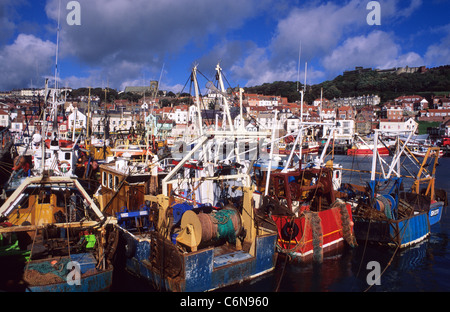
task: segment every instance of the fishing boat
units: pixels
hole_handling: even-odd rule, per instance
[[[62,147],[58,144],[58,140],[54,140],[48,145],[40,134],[39,136],[40,144],[36,141],[32,143],[33,147],[16,156],[13,161],[12,173],[4,185],[4,189],[8,196],[16,189],[20,186],[23,181],[28,177],[36,177],[44,175],[69,177],[78,178],[90,195],[97,189],[97,185],[93,176],[99,167],[97,161],[90,156],[86,150],[76,145],[72,147]]]
[[[113,266],[112,262],[118,242],[118,232],[114,225],[115,220],[104,216],[95,203],[76,179],[62,176],[42,176],[38,177],[27,177],[17,189],[11,194],[0,208],[0,245],[0,278],[2,291],[53,292],[91,292],[108,290],[112,283]]]
[[[199,136],[194,143],[183,145],[188,148],[183,153],[181,158],[168,167],[170,172],[158,171],[158,178],[152,179],[151,169],[135,184],[142,186],[142,198],[135,196],[133,203],[121,200],[120,191],[116,197],[109,200],[111,204],[105,208],[107,213],[115,213],[121,235],[121,245],[124,250],[124,258],[121,263],[128,272],[146,280],[157,289],[180,292],[210,291],[253,279],[274,270],[276,261],[276,232],[256,226],[255,221],[253,194],[255,190],[243,158],[239,158],[239,148],[232,147],[232,157],[228,154],[219,156],[223,147],[230,146],[230,143],[251,138],[255,141],[260,136],[267,136],[268,133],[240,132],[232,128],[232,119],[228,119],[229,130],[213,130],[203,133],[201,118],[199,113],[198,124]],[[193,68],[192,77],[196,86],[196,68]],[[118,211],[110,207],[120,207],[119,200],[124,206]],[[139,179],[139,174],[131,174],[130,178]],[[200,103],[196,87],[197,106]]]
[[[356,246],[356,242],[353,232],[352,209],[350,204],[340,199],[337,189],[340,185],[341,172],[338,166],[334,165],[332,161],[328,161],[325,166],[323,162],[331,137],[330,136],[319,160],[314,164],[303,166],[300,161],[298,168],[288,168],[289,159],[285,168],[278,172],[271,172],[272,167],[268,169],[266,175],[259,174],[266,182],[262,203],[258,213],[272,218],[278,234],[277,243],[277,250],[295,262],[322,262],[324,255],[335,254],[341,250],[345,245]]]
[[[448,200],[446,191],[443,189],[436,188],[435,181],[435,176],[441,151],[439,147],[429,147],[421,162],[411,154],[414,161],[418,164],[420,164],[419,169],[414,179],[411,189],[412,197],[414,197],[408,201],[413,201],[421,206],[423,210],[427,211],[429,220],[431,226],[440,222],[444,207],[448,206]],[[409,151],[407,145],[405,149],[408,154]]]
[[[433,146],[427,146],[416,144],[412,144],[408,146],[409,152],[416,157],[425,157],[427,153],[429,148]],[[443,157],[444,155],[444,151],[440,149],[436,152],[438,153],[438,157]]]
[[[351,156],[366,155],[371,155],[373,154],[374,146],[375,145],[371,144],[357,142],[352,145],[352,147],[347,150],[347,155]],[[377,152],[378,152],[380,156],[388,156],[389,154],[389,149],[385,146],[381,145],[377,145]]]
[[[427,238],[430,234],[430,227],[439,221],[445,204],[446,196],[445,190],[441,193],[438,198],[434,189],[434,179],[438,155],[438,150],[429,149],[422,164],[414,157],[407,153],[407,140],[403,143],[399,140],[391,164],[380,162],[388,169],[382,168],[377,178],[376,167],[379,160],[375,148],[373,157],[370,181],[361,194],[358,204],[353,214],[355,225],[354,229],[357,240],[391,247],[403,248],[413,245]],[[417,176],[402,176],[400,171],[402,164],[400,159],[402,155],[413,161],[419,169]],[[403,191],[405,179],[412,179],[413,183],[410,192]],[[435,158],[430,171],[426,169],[427,158],[433,154]],[[426,188],[420,189],[422,183],[427,183]],[[378,130],[375,130],[375,139],[378,140]]]
[[[146,277],[155,287],[171,291],[209,291],[255,278],[274,269],[276,258],[275,249],[276,233],[257,227],[254,222],[254,209],[252,198],[255,188],[244,186],[238,188],[242,193],[240,205],[228,204],[222,207],[200,203],[177,196],[169,196],[167,191],[169,183],[176,183],[178,179],[170,180],[190,157],[186,157],[163,180],[163,193],[159,195],[145,195],[144,198],[147,202],[146,209],[119,215],[118,222],[134,221],[134,229],[122,227],[127,252],[126,269],[139,276]],[[235,174],[228,176],[204,176],[198,179],[192,178],[196,183],[209,182],[224,182],[238,178],[250,181],[250,176]],[[195,149],[201,147],[202,141]]]
[[[320,144],[315,140],[311,134],[307,135],[305,135],[301,144],[301,149],[299,148],[294,152],[304,155],[317,155],[319,154]],[[290,135],[283,140],[286,141],[281,144],[282,148],[279,148],[279,153],[285,155],[289,155],[294,147],[294,140],[295,140],[294,136]]]

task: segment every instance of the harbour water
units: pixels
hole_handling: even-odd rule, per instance
[[[431,227],[431,235],[424,241],[417,245],[400,251],[362,244],[353,249],[347,248],[338,254],[324,258],[323,263],[319,264],[296,264],[284,262],[284,258],[280,257],[275,270],[255,280],[220,290],[220,292],[231,292],[240,293],[251,292],[255,293],[292,292],[445,292],[450,291],[450,250],[449,246],[450,218],[448,207],[445,207],[440,223]],[[139,280],[123,272],[118,272],[115,277],[111,291],[150,292],[158,291],[148,285],[145,281]],[[445,189],[450,195],[450,158],[440,158],[436,176],[436,188]],[[362,170],[370,170],[371,162],[371,157],[355,157],[336,155],[335,162],[340,164],[345,168],[350,168]],[[355,173],[343,172],[343,182],[352,182],[356,184],[364,184],[369,178],[368,173],[361,176]],[[373,262],[379,264],[381,276],[377,284],[372,284],[375,268]]]

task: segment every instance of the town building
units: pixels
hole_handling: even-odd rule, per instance
[[[336,98],[332,99],[329,103],[330,103],[335,107],[349,106],[358,107],[369,105],[374,106],[379,105],[381,101],[380,97],[377,95],[362,95],[364,96],[350,97]]]
[[[8,128],[10,125],[10,120],[9,113],[3,110],[0,110],[0,127],[3,127]]]
[[[397,131],[411,131],[416,127],[418,126],[418,123],[412,118],[405,119],[407,118],[400,120],[395,119],[395,120],[384,119],[380,120],[379,127],[379,128],[382,132]]]

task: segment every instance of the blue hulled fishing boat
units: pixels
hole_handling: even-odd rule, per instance
[[[404,142],[398,140],[396,150],[389,165],[384,161],[380,161],[378,153],[374,149],[370,182],[364,187],[359,186],[350,187],[354,190],[353,197],[358,202],[353,215],[355,225],[354,229],[357,240],[366,241],[377,244],[403,248],[417,243],[427,238],[430,234],[431,226],[439,221],[447,201],[445,191],[435,191],[435,173],[438,162],[439,152],[436,148],[429,148],[426,155],[421,163],[409,152],[406,145],[408,140]],[[410,160],[418,170],[417,176],[411,173],[412,168],[406,167],[404,163],[406,159]],[[404,183],[408,178],[413,181],[409,192],[404,191]],[[410,175],[406,176],[400,174],[401,167],[405,168]],[[375,137],[378,141],[378,130],[375,130]],[[376,172],[378,162],[380,166],[380,172]],[[426,188],[421,188],[422,184],[426,184]],[[341,189],[347,192],[349,188],[347,184],[347,189]],[[386,170],[383,165],[388,165]]]
[[[190,147],[167,171],[155,169],[164,160],[158,159],[142,164],[129,159],[118,167],[118,162],[100,165],[101,176],[106,178],[96,196],[103,212],[117,217],[121,240],[118,247],[123,249],[123,258],[117,260],[127,271],[146,280],[157,289],[176,292],[210,291],[253,279],[273,270],[276,262],[276,248],[277,232],[256,225],[254,198],[256,188],[251,183],[248,160],[240,156],[238,141],[250,143],[256,142],[258,138],[269,136],[270,132],[248,132],[241,128],[237,130],[233,129],[232,120],[228,118],[229,130],[203,130],[195,67],[192,76],[196,86],[198,113],[198,127],[199,135],[195,141],[185,145]],[[229,118],[226,94],[222,90],[226,114]],[[232,152],[219,155],[231,142]]]

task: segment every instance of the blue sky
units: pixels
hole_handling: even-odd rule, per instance
[[[366,8],[369,1],[355,0],[339,1],[249,0],[79,0],[81,25],[68,25],[66,18],[71,11],[66,8],[70,0],[0,0],[0,90],[10,90],[14,88],[43,87],[46,76],[53,80],[55,67],[56,45],[56,32],[59,6],[61,26],[58,59],[60,85],[74,88],[85,87],[110,87],[121,91],[127,86],[148,85],[150,80],[161,80],[161,89],[179,92],[189,77],[192,66],[197,63],[199,71],[210,79],[214,79],[214,68],[219,61],[230,86],[252,86],[275,81],[304,81],[305,62],[307,62],[307,83],[312,84],[331,79],[356,66],[387,68],[403,66],[422,66],[433,67],[450,64],[450,0],[391,0],[379,1],[381,25],[368,25],[366,17],[372,10]],[[300,74],[297,70],[300,50]]]

